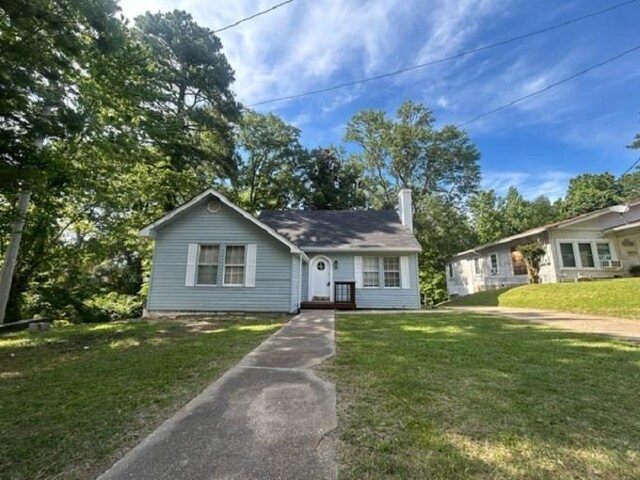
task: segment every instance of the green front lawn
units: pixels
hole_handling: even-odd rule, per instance
[[[455,298],[442,306],[495,306],[533,308],[594,315],[640,319],[640,278],[625,278],[620,279],[552,284],[527,285],[511,288],[487,291],[463,297]]]
[[[228,320],[166,321],[160,323],[126,322],[103,324],[87,324],[57,328],[47,333],[21,333],[0,336],[0,479],[92,478],[111,465],[118,455],[134,445],[280,326],[285,317],[254,317]]]
[[[338,356],[326,367],[326,373],[337,381],[339,417],[339,466],[342,479],[579,479],[640,479],[640,349],[637,345],[493,317],[458,313],[434,313],[430,314],[340,315],[337,321]]]

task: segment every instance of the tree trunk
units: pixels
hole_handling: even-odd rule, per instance
[[[18,255],[22,234],[26,219],[26,215],[30,200],[31,191],[24,189],[19,194],[17,215],[12,227],[9,244],[6,252],[0,275],[0,324],[4,323],[7,304],[9,297],[13,277]]]

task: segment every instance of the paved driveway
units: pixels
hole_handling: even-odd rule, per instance
[[[502,316],[518,320],[540,323],[563,329],[583,332],[600,334],[628,339],[640,342],[640,320],[603,317],[530,309],[495,307],[466,306],[464,307],[447,307],[447,310],[462,311]]]
[[[160,427],[98,479],[102,480],[125,479],[147,480],[219,479],[336,479],[333,438],[328,434],[337,426],[335,386],[316,377],[310,368],[335,354],[333,311],[305,311],[267,340]]]

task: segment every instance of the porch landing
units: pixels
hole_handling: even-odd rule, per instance
[[[310,301],[305,301],[301,303],[301,309],[305,310],[308,309],[324,310],[328,309],[347,310],[355,310],[357,307],[355,302],[338,302],[315,300]]]

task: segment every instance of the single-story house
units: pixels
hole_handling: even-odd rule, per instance
[[[397,210],[311,211],[264,211],[256,218],[213,189],[208,189],[141,230],[141,235],[155,239],[146,311],[150,315],[205,312],[295,312],[302,308],[345,308],[412,309],[420,307],[418,264],[418,254],[421,248],[413,233],[411,190],[400,190]]]
[[[490,289],[528,283],[527,270],[521,255],[515,250],[518,245],[539,241],[546,251],[541,263],[540,280],[544,283],[575,281],[586,278],[606,278],[628,275],[630,266],[640,265],[640,198],[627,204],[603,209],[576,217],[536,228],[489,243],[454,255],[446,264],[446,275],[449,296],[462,296]]]

